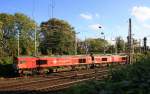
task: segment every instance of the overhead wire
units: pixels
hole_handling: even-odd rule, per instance
[[[37,27],[35,22],[34,31],[34,48],[35,52],[34,50],[34,56],[38,55],[37,54],[37,44],[36,46],[37,42],[36,44],[37,36],[36,37],[37,32]],[[35,0],[33,0],[33,4],[32,13],[32,17],[35,21]]]

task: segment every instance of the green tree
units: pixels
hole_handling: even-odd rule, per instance
[[[141,49],[142,51],[140,43],[138,40],[134,39],[133,40],[133,45],[134,53],[141,53]]]
[[[2,24],[4,23],[0,22],[0,45],[2,45],[1,40],[2,42]],[[2,46],[0,46],[0,57],[2,57],[2,53],[3,51]]]
[[[4,55],[5,57],[5,55],[10,53],[9,46],[8,48],[9,41],[8,41],[12,36],[14,32],[14,27],[13,29],[14,25],[14,19],[13,15],[3,13],[1,14],[0,15],[1,29],[0,33],[1,31],[0,36],[0,44],[1,48],[2,52],[1,50],[1,55]]]
[[[54,18],[47,21],[48,22],[43,22],[41,25],[41,35],[42,39],[41,37],[40,47],[42,54],[73,54],[75,50],[74,48],[75,44],[75,31],[73,27],[67,22],[63,20],[59,20],[59,19]]]
[[[85,54],[87,49],[88,51],[88,53],[96,53],[94,54],[103,53],[105,48],[106,52],[107,51],[108,43],[106,40],[98,38],[96,39],[90,39],[90,38],[86,40],[79,43],[78,49],[79,51],[78,52],[82,54]]]
[[[116,49],[115,50],[115,45],[109,44],[107,47],[106,53],[114,54]]]
[[[116,40],[117,53],[123,52],[125,49],[125,43],[123,39],[121,38],[123,37],[117,37]]]
[[[86,47],[85,49],[86,45],[86,42],[84,41],[78,40],[77,45],[77,53],[80,54],[86,54]]]
[[[34,21],[25,15],[23,14],[17,13],[13,16],[15,16],[15,22],[17,30],[20,32],[20,51],[21,49],[20,53],[23,55],[33,55],[34,51],[34,38],[35,32],[34,34],[35,30],[34,32],[35,28],[35,26],[37,27],[36,23],[34,22],[36,21]]]
[[[20,54],[28,55],[32,55],[30,54],[33,53],[33,49],[34,45],[33,44],[34,40],[33,36],[34,38],[34,29],[36,25],[36,23],[28,17],[26,15],[19,13],[17,13],[13,15],[14,14],[1,13],[0,16],[0,51],[1,49],[0,53],[1,57],[8,56],[16,56],[17,54],[17,40],[18,32],[20,32]],[[26,50],[23,50],[24,49]],[[29,53],[30,52],[32,53]]]

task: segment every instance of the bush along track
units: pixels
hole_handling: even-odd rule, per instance
[[[150,94],[150,60],[148,57],[147,59],[143,59],[142,61],[135,63],[131,65],[128,65],[124,67],[120,68],[117,70],[115,70],[111,71],[111,77],[108,79],[101,81],[88,81],[88,82],[77,85],[63,91],[59,92],[56,93],[59,94],[93,94]]]

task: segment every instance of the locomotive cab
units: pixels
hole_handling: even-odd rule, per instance
[[[17,70],[19,68],[17,66],[18,62],[18,58],[17,57],[13,57],[13,68]]]

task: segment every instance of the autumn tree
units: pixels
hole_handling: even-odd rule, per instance
[[[54,18],[52,19],[51,19],[45,22],[41,23],[41,36],[40,47],[42,54],[74,54],[75,50],[74,45],[75,47],[75,31],[73,27],[67,22],[66,21]]]

